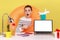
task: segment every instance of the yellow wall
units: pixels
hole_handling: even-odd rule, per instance
[[[4,13],[8,13],[9,14],[16,8],[23,5],[28,5],[26,4],[32,5],[39,9],[41,11],[45,10],[43,9],[46,8],[49,10],[50,10],[50,14],[47,14],[47,19],[53,19],[53,24],[54,22],[53,26],[53,30],[56,30],[54,29],[59,28],[60,30],[60,0],[0,0],[0,31],[1,33],[2,21],[2,16]]]

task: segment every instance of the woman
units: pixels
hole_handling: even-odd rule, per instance
[[[22,31],[26,29],[31,25],[32,21],[32,19],[30,18],[32,11],[32,7],[30,5],[26,5],[24,8],[24,12],[25,16],[21,17],[19,21],[18,25],[16,29],[16,33],[20,33],[18,34],[22,33]],[[24,31],[23,33],[25,33]]]

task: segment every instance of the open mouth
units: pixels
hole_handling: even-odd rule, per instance
[[[26,15],[29,16],[29,14]]]

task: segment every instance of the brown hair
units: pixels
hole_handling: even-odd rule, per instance
[[[24,8],[24,9],[28,7],[31,9],[32,12],[32,7],[30,5],[26,5]]]

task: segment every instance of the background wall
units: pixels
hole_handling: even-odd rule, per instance
[[[39,9],[40,11],[44,11],[44,8],[48,9],[50,12],[50,14],[47,14],[47,19],[52,19],[54,24],[53,25],[53,30],[54,32],[56,28],[60,29],[60,0],[0,0],[0,33],[2,29],[2,16],[4,13],[8,13],[9,14],[16,8],[23,5],[28,5],[26,4],[32,5]],[[5,21],[8,21],[6,19],[6,15],[4,18],[5,18]],[[6,23],[4,24],[6,25]],[[5,27],[6,27],[7,26],[5,26]],[[4,28],[4,30],[5,30],[5,29]]]

